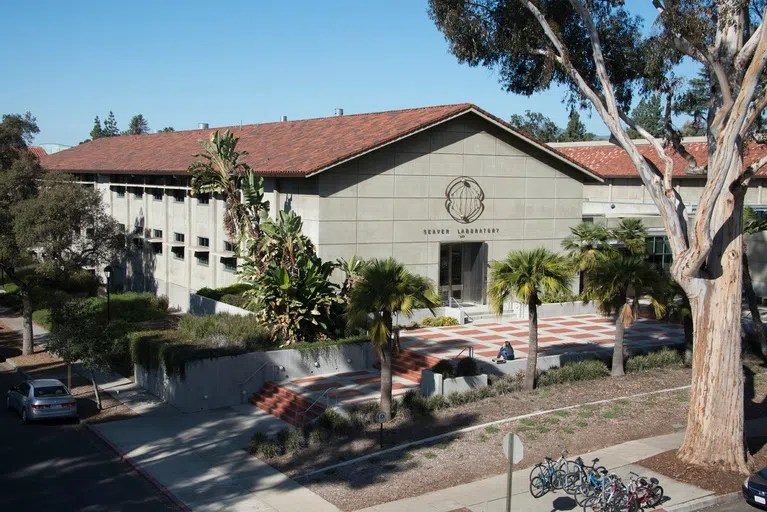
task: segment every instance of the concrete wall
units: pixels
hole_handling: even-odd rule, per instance
[[[284,350],[243,354],[238,356],[196,361],[186,366],[185,379],[178,377],[168,377],[162,369],[147,371],[139,365],[134,366],[136,383],[184,412],[192,412],[230,406],[246,402],[247,398],[260,389],[266,381],[278,381],[322,374],[370,369],[377,359],[371,343],[365,342],[330,347],[313,351]]]
[[[319,204],[318,250],[322,258],[328,260],[355,255],[363,258],[394,257],[407,265],[410,270],[439,281],[439,244],[449,242],[488,242],[488,260],[503,258],[510,250],[542,246],[559,252],[562,240],[573,226],[581,221],[584,175],[536,150],[531,145],[472,114],[467,114],[316,176]],[[450,217],[445,205],[445,192],[449,182],[460,176],[473,177],[485,192],[484,213],[472,224],[462,224]]]
[[[439,308],[435,308],[433,315],[429,309],[422,309],[414,310],[411,317],[407,317],[403,315],[395,315],[394,322],[395,325],[401,325],[405,326],[413,322],[422,323],[425,318],[445,316],[455,318],[459,324],[464,324],[466,320],[466,316],[464,312],[458,308],[448,307],[441,307]]]
[[[242,316],[247,316],[255,313],[241,308],[192,293],[190,297],[189,313],[196,316],[211,315],[221,313]]]
[[[595,302],[585,303],[582,301],[574,301],[576,302],[554,303],[542,304],[538,306],[538,319],[553,318],[563,316],[581,315],[588,314],[598,314]],[[521,319],[529,319],[527,307],[517,302],[508,309]]]
[[[432,370],[422,370],[421,394],[426,397],[434,395],[448,395],[454,392],[464,392],[483,387],[488,386],[488,376],[484,374],[466,377],[444,378],[441,374],[433,372]]]

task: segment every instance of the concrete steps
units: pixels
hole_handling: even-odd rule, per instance
[[[440,359],[430,356],[426,356],[411,350],[401,349],[392,363],[392,374],[403,379],[419,384],[421,380],[421,371],[425,369],[429,369],[438,363]],[[381,368],[380,362],[374,363],[374,368],[379,369]]]
[[[300,427],[312,421],[322,414],[326,407],[324,403],[319,402],[315,403],[311,398],[295,392],[274,382],[266,382],[262,388],[249,399],[250,403],[263,410],[296,427]]]

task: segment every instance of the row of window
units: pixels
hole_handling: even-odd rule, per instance
[[[179,203],[183,203],[187,195],[185,191],[174,191],[170,193],[174,198],[175,202]],[[196,196],[197,200],[197,204],[204,205],[208,205],[210,202],[210,194],[200,194]],[[151,191],[154,201],[162,201],[164,192],[160,190]],[[116,187],[115,190],[117,198],[124,198],[126,195],[126,190],[122,187]],[[143,199],[143,190],[135,190],[132,196],[136,199]]]

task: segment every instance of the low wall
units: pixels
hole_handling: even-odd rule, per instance
[[[423,370],[421,381],[421,394],[426,397],[434,395],[448,395],[454,392],[464,392],[483,387],[488,386],[488,376],[484,374],[473,376],[446,378],[442,375],[431,370]]]
[[[242,316],[252,315],[253,312],[228,304],[221,302],[193,293],[189,297],[189,313],[196,316],[212,315],[219,313],[223,313]]]
[[[574,302],[552,303],[542,304],[538,306],[538,318],[541,319],[565,316],[592,314],[599,314],[595,302],[585,303],[582,301],[576,301]],[[512,305],[512,311],[521,319],[529,319],[527,307],[517,302],[516,305]]]
[[[377,358],[370,342],[361,342],[310,350],[280,350],[265,352],[256,352],[235,356],[195,361],[187,364],[184,380],[176,376],[167,376],[162,368],[148,371],[138,364],[134,365],[136,383],[184,412],[193,412],[235,405],[246,402],[247,398],[260,389],[266,381],[277,381],[339,372],[356,371],[370,369]]]
[[[434,309],[434,314],[428,309],[418,309],[413,311],[411,318],[404,315],[395,315],[394,324],[406,326],[413,322],[422,323],[425,318],[444,316],[455,318],[459,324],[465,324],[465,314],[461,309],[450,307],[440,307]]]

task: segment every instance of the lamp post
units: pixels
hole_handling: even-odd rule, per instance
[[[111,318],[110,317],[110,283],[111,279],[112,267],[108,265],[104,268],[104,272],[106,277],[107,282],[106,286],[107,300],[107,323],[110,323]]]

